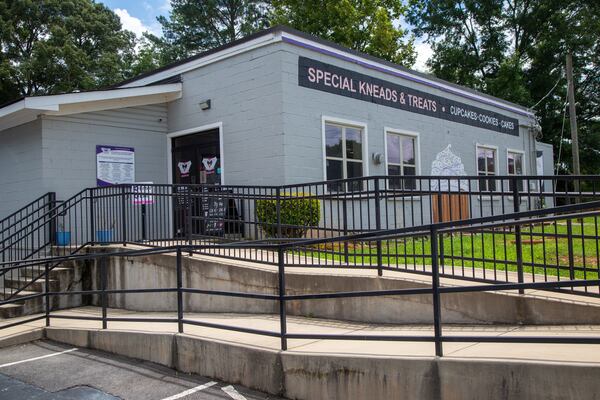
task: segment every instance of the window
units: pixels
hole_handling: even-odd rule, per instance
[[[477,170],[478,176],[495,176],[497,171],[496,164],[496,149],[491,147],[477,146]],[[496,191],[496,181],[493,179],[480,179],[480,191]]]
[[[358,178],[363,176],[363,128],[355,127],[331,123],[325,123],[325,135],[326,177],[327,181],[332,180],[352,178]],[[346,189],[343,183],[334,183],[328,185],[328,191],[354,191],[362,189],[362,181],[349,182]]]
[[[507,155],[507,172],[509,176],[520,176],[524,175],[524,170],[523,153],[521,152],[508,150]],[[517,186],[519,191],[523,191],[523,180],[518,180]],[[513,190],[512,181],[510,181],[509,186],[511,191]]]
[[[412,136],[393,133],[386,133],[386,148],[387,172],[389,176],[415,176],[417,172],[416,167],[417,150],[416,143],[416,137]],[[389,189],[416,189],[416,179],[389,178]]]

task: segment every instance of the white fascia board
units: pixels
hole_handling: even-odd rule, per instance
[[[171,84],[130,88],[124,89],[116,89],[100,91],[73,93],[26,98],[25,100],[25,108],[34,109],[41,109],[55,111],[59,110],[60,105],[110,100],[161,94],[166,94],[176,92],[181,92],[182,88],[181,82]]]
[[[0,118],[6,117],[27,109],[37,110],[44,111],[58,111],[58,105],[49,105],[37,107],[28,107],[27,103],[27,99],[23,99],[15,103],[7,106],[0,109]]]
[[[124,85],[120,88],[126,88],[134,86],[141,86],[146,85],[183,73],[187,72],[218,61],[276,42],[281,41],[281,32],[274,32],[240,44],[214,53],[173,67],[168,69],[134,81]]]
[[[282,32],[283,40],[287,39],[309,49],[318,49],[333,56],[362,65],[366,67],[396,76],[404,78],[417,83],[421,83],[462,97],[467,98],[498,107],[521,114],[526,114],[532,118],[536,115],[524,107],[516,107],[500,101],[452,86],[439,81],[433,80],[399,69],[347,52],[304,38],[298,36],[291,33]]]

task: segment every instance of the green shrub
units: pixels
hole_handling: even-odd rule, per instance
[[[318,199],[307,197],[311,194],[297,193],[292,194],[286,193],[281,195],[280,204],[281,236],[285,238],[300,238],[304,236],[309,227],[318,225],[320,220],[320,203]],[[256,212],[261,227],[268,237],[277,237],[277,200],[257,200],[256,205]]]

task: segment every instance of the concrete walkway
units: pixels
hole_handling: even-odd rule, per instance
[[[483,343],[444,343],[444,357],[451,359],[489,359],[578,363],[600,365],[600,345]],[[288,352],[297,352],[315,354],[335,354],[340,355],[385,357],[434,357],[433,343],[413,342],[392,342],[348,340],[289,340]],[[382,325],[364,324],[322,319],[295,317],[288,317],[288,333],[316,333],[349,335],[353,334],[368,335],[433,335],[432,325]],[[446,325],[443,330],[445,335],[512,336],[565,336],[600,337],[600,326],[508,326]],[[184,329],[186,335],[240,345],[245,345],[264,350],[280,350],[280,338],[186,325]],[[186,319],[279,332],[279,319],[277,315],[235,314],[213,314],[185,313]],[[140,322],[108,322],[108,329],[112,331],[126,331],[164,333],[177,333],[177,325],[170,323]],[[18,326],[0,330],[0,343],[9,342],[11,336],[40,330],[44,325],[44,319]],[[154,313],[109,309],[108,317],[155,318],[177,318],[175,313],[158,312]],[[89,329],[101,329],[100,321],[84,321],[60,319],[51,319],[51,326],[58,328]],[[101,316],[101,310],[96,307],[82,307],[74,309],[56,311],[52,315],[91,316]],[[0,326],[32,317],[31,316],[2,321]]]

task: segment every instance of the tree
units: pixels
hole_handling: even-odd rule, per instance
[[[565,56],[568,51],[572,52],[574,59],[582,160],[584,172],[593,173],[600,171],[600,159],[597,145],[600,141],[598,92],[600,77],[600,5],[594,0],[470,0],[457,1],[437,0],[410,0],[408,20],[415,28],[416,35],[425,38],[432,46],[434,53],[428,64],[432,73],[441,78],[460,84],[527,106],[535,106],[542,128],[543,140],[553,143],[556,157],[562,142],[561,171],[568,172],[566,168],[570,163],[569,134],[567,120],[566,129],[562,130],[566,85],[564,70]],[[564,137],[561,143],[561,131]]]
[[[128,77],[128,65],[132,64],[131,60],[135,44],[135,37],[133,33],[122,30],[119,18],[108,8],[91,0],[3,0],[0,5],[0,103],[22,96],[40,95],[91,89],[111,84]]]
[[[401,0],[347,0],[337,1],[315,0],[304,1],[300,0],[273,0],[270,20],[272,25],[283,24],[357,50],[397,63],[410,67],[416,59],[412,38],[407,38],[407,32],[399,26],[398,22],[407,10]]]
[[[163,37],[157,37],[153,35],[146,35],[154,47],[159,64],[164,64],[176,60],[188,57],[203,51],[228,43],[266,27],[267,3],[263,1],[251,0],[171,0],[172,10],[168,18],[161,16],[157,19],[162,24]]]

